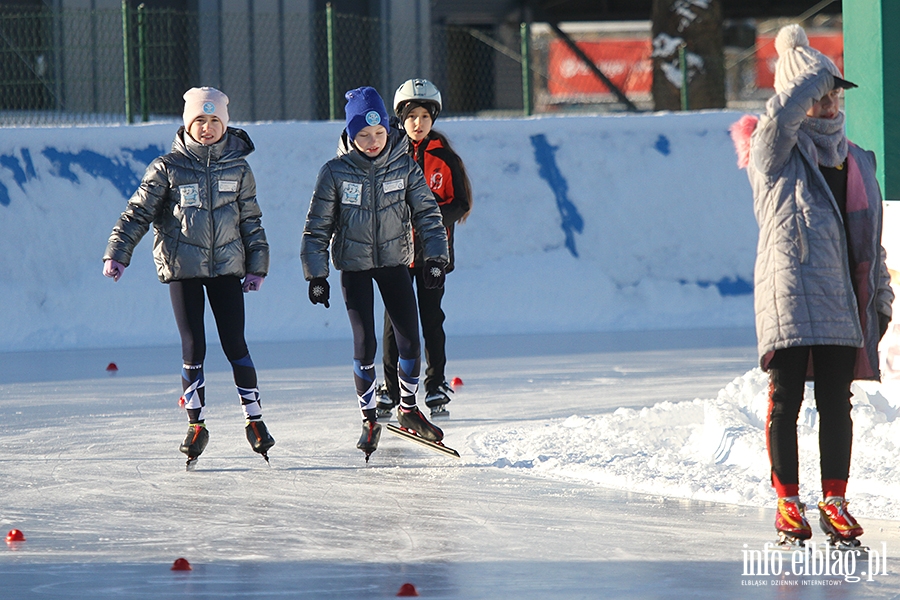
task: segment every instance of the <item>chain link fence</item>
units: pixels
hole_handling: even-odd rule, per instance
[[[121,10],[54,10],[47,8],[11,8],[0,6],[0,122],[1,126],[109,123],[177,119],[182,109],[182,93],[193,85],[217,86],[229,95],[233,121],[342,119],[344,91],[367,84],[378,88],[389,105],[397,85],[411,77],[429,77],[442,91],[445,115],[512,115],[580,111],[605,112],[626,109],[620,100],[550,27],[537,23],[528,28],[516,23],[479,27],[448,26],[396,20],[388,21],[345,14],[278,11],[206,14],[165,9],[125,8]],[[637,108],[652,111],[650,23],[617,25],[593,24],[567,26],[566,34]],[[757,67],[770,57],[758,57],[755,29],[742,47],[726,46],[726,85],[729,103],[743,107],[759,106],[771,92]]]
[[[414,24],[394,23],[359,16],[325,13],[223,13],[213,21],[198,13],[163,9],[128,8],[121,11],[28,9],[0,8],[0,126],[87,123],[116,123],[177,118],[182,109],[182,93],[192,86],[213,85],[229,94],[232,119],[245,121],[343,118],[343,91],[364,85],[374,85],[389,103],[395,88],[407,78],[424,76],[433,80],[443,92],[446,115],[472,114],[499,109],[521,112],[520,56],[508,57],[489,44],[490,34],[467,28],[430,26],[426,32]]]

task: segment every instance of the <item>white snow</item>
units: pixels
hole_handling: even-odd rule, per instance
[[[772,506],[776,498],[770,485],[765,430],[768,396],[768,376],[756,367],[731,382],[714,397],[677,402],[665,401],[641,408],[624,408],[598,415],[574,415],[533,426],[498,428],[475,436],[475,448],[497,467],[526,469],[546,476],[598,483],[605,487],[667,496],[759,507]],[[900,521],[900,477],[895,468],[900,440],[897,394],[893,404],[879,391],[877,385],[855,383],[853,400],[854,442],[850,490],[856,515]],[[820,500],[817,415],[810,385],[800,414],[799,439],[803,500],[811,505]]]
[[[470,221],[457,228],[457,271],[451,274],[445,299],[449,335],[600,331],[753,326],[751,285],[756,235],[746,174],[738,170],[727,128],[740,114],[712,112],[696,114],[482,120],[440,120],[438,124],[448,135],[468,167],[476,196]],[[0,330],[0,349],[7,351],[175,344],[178,340],[165,287],[157,283],[149,234],[136,249],[133,263],[116,285],[101,276],[101,258],[109,232],[156,151],[170,148],[176,124],[156,124],[147,126],[6,130],[0,144],[0,292],[6,312],[17,317]],[[272,254],[270,273],[261,292],[248,297],[248,337],[251,342],[350,338],[349,323],[340,310],[324,311],[308,303],[299,260],[299,240],[318,168],[334,154],[341,123],[246,124],[258,150],[250,156]],[[723,295],[717,286],[745,288],[742,295]],[[340,288],[333,274],[332,290]]]

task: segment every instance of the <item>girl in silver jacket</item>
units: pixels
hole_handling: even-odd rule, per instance
[[[440,211],[419,167],[406,151],[405,143],[389,143],[390,124],[383,101],[374,88],[363,87],[346,92],[346,132],[354,147],[350,151],[327,162],[319,172],[301,241],[301,258],[311,303],[329,305],[329,250],[335,268],[341,272],[341,285],[354,337],[354,382],[363,420],[363,430],[357,446],[368,458],[377,448],[381,427],[377,422],[375,388],[375,360],[377,345],[375,328],[373,281],[377,284],[387,312],[396,332],[399,355],[398,365],[401,390],[398,422],[427,440],[440,441],[444,433],[424,417],[416,405],[421,357],[416,299],[408,269],[414,258],[413,226],[423,240],[426,269],[425,285],[433,287],[442,287],[449,253]]]
[[[205,385],[203,366],[206,349],[204,325],[205,292],[214,315],[223,349],[232,366],[234,379],[246,422],[246,434],[252,448],[268,461],[267,452],[275,443],[262,420],[256,371],[244,338],[244,305],[242,293],[259,289],[268,271],[269,250],[256,197],[255,179],[245,159],[255,148],[245,131],[228,127],[227,95],[211,87],[193,88],[185,93],[184,126],[177,132],[171,152],[154,160],[112,231],[104,257],[104,274],[117,282],[130,262],[134,248],[152,225],[154,229],[154,257],[160,282],[167,283],[182,342],[183,366],[183,401],[189,420],[188,434],[179,449],[188,456],[187,465],[191,469],[207,444],[209,436],[205,422]]]
[[[858,547],[863,530],[847,510],[845,497],[851,458],[852,429],[850,391],[853,379],[879,379],[877,345],[890,323],[892,295],[881,241],[882,200],[876,178],[874,155],[847,141],[839,102],[844,90],[857,86],[842,79],[832,60],[810,47],[806,34],[797,24],[781,29],[775,41],[779,57],[776,65],[775,92],[759,121],[746,117],[732,130],[739,145],[752,133],[744,161],[754,194],[754,209],[760,232],[755,271],[755,310],[761,368],[769,372],[770,386],[767,438],[772,483],[778,496],[776,528],[783,544],[797,544],[813,535],[799,496],[797,423],[807,378],[813,378],[818,413],[822,501],[818,503],[820,526],[832,543]]]

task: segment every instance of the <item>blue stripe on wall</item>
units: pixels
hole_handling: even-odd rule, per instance
[[[43,150],[42,154],[53,163],[57,171],[57,175],[79,184],[78,176],[71,170],[72,165],[77,165],[90,175],[110,181],[125,198],[129,198],[140,184],[140,173],[136,173],[129,165],[117,159],[111,158],[92,151],[86,150],[76,153],[64,152],[48,147]],[[142,162],[148,162],[164,153],[161,148],[151,145],[144,149],[122,149]],[[145,161],[147,157],[151,159]]]
[[[734,296],[749,295],[753,293],[753,284],[739,276],[733,278],[725,277],[716,282],[705,280],[700,280],[692,282],[685,280],[678,280],[683,285],[697,285],[702,288],[706,288],[715,286],[721,296]]]
[[[585,224],[574,203],[568,199],[568,184],[560,171],[556,162],[555,153],[557,147],[550,145],[544,134],[539,134],[530,137],[535,154],[535,158],[539,166],[539,176],[547,181],[555,195],[557,207],[562,219],[561,225],[565,235],[565,246],[574,257],[578,257],[574,234],[582,232]]]

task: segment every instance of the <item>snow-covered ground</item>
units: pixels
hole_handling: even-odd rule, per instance
[[[875,471],[861,449],[879,448],[872,429],[857,437],[851,499],[866,530],[865,541],[880,554],[823,575],[821,560],[803,571],[803,555],[784,554],[780,577],[762,573],[759,560],[775,561],[765,544],[774,539],[772,497],[767,488],[763,433],[754,415],[758,387],[752,331],[740,330],[505,336],[452,339],[449,375],[463,380],[444,425],[447,443],[461,451],[461,460],[449,459],[387,434],[367,467],[355,446],[359,425],[345,340],[254,345],[266,420],[277,440],[270,468],[249,450],[235,393],[219,348],[211,347],[207,384],[211,441],[195,472],[186,473],[177,446],[185,430],[184,412],[178,408],[177,348],[22,353],[0,357],[0,396],[0,527],[23,530],[28,540],[0,551],[0,584],[9,598],[389,598],[411,582],[423,598],[897,598],[900,522],[893,519],[897,492],[869,484],[869,475],[890,478],[888,464]],[[812,501],[818,475],[804,469],[803,489]],[[184,557],[195,567],[190,573],[169,570],[175,559]],[[724,430],[734,438],[729,452],[719,447]],[[894,417],[874,407],[866,410],[892,424]],[[111,361],[120,368],[113,377],[103,371]]]

